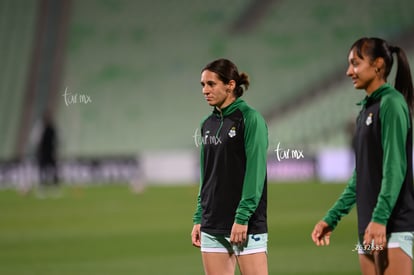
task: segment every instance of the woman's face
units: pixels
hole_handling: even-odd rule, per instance
[[[349,65],[346,74],[351,78],[353,82],[354,88],[359,89],[365,89],[368,93],[372,92],[377,88],[376,85],[378,78],[378,69],[375,65],[375,63],[370,61],[369,57],[363,54],[364,59],[362,59],[357,55],[354,49],[350,51],[348,59]]]
[[[214,106],[219,108],[223,108],[227,106],[234,101],[235,97],[233,93],[234,87],[234,81],[230,81],[228,84],[223,83],[219,78],[217,74],[208,70],[204,70],[201,75],[201,80],[202,92],[206,100],[210,106]]]

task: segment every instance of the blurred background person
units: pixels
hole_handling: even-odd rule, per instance
[[[52,117],[51,112],[46,111],[43,115],[42,120],[38,125],[39,137],[37,143],[36,154],[36,158],[38,166],[39,172],[39,196],[44,196],[49,189],[52,190],[54,195],[58,195],[57,190],[59,184],[58,167],[57,163],[58,153],[58,137],[56,128]]]

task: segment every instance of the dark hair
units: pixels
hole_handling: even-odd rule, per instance
[[[236,87],[234,93],[236,97],[240,97],[243,95],[244,91],[248,89],[250,83],[247,73],[239,73],[238,69],[234,63],[227,59],[218,59],[213,61],[205,66],[202,70],[202,72],[206,70],[216,73],[221,81],[225,84],[228,84],[233,79],[236,83]]]
[[[350,51],[354,50],[359,58],[364,59],[363,54],[369,57],[372,62],[379,57],[383,58],[385,65],[383,77],[386,81],[393,65],[393,54],[396,53],[398,64],[395,81],[395,88],[402,93],[411,111],[413,107],[413,95],[414,91],[410,68],[405,52],[399,47],[395,46],[391,46],[384,40],[380,38],[369,38],[365,37],[358,40],[351,46]]]

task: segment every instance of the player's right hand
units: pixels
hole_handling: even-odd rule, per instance
[[[200,224],[195,224],[193,227],[191,234],[192,241],[192,245],[196,247],[200,247],[201,245],[201,237]]]
[[[314,243],[318,246],[322,246],[329,245],[330,241],[330,236],[332,232],[332,230],[329,226],[325,221],[319,221],[315,226],[312,232],[311,236]]]

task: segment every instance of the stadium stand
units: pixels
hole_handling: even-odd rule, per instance
[[[363,99],[365,95],[363,91],[354,89],[350,80],[345,78],[332,87],[328,87],[315,97],[303,103],[298,109],[291,110],[289,114],[285,115],[280,119],[274,119],[269,124],[270,139],[273,144],[280,142],[287,146],[301,146],[307,148],[308,151],[317,151],[323,148],[330,147],[345,147],[350,146],[351,138],[349,130],[350,125],[355,119],[360,109],[356,104]],[[414,64],[414,50],[407,53],[410,64]],[[394,83],[395,73],[394,69],[388,80],[390,84]]]
[[[219,29],[230,24],[240,11],[231,7],[211,6],[206,10],[204,1],[181,1],[177,3],[161,1],[117,1],[115,6],[111,6],[106,2],[96,3],[75,1],[74,6],[65,82],[60,94],[66,89],[73,94],[89,96],[92,101],[89,105],[74,104],[67,106],[61,101],[60,124],[65,137],[65,148],[68,155],[79,154],[111,154],[134,153],[147,148],[151,149],[188,148],[194,144],[193,137],[201,117],[210,110],[203,101],[199,81],[201,67],[211,59],[211,55],[217,56],[222,54],[221,38],[224,33]],[[188,8],[192,13],[183,13]]]
[[[207,1],[196,0],[169,1],[153,0],[84,1],[73,0],[65,68],[61,87],[58,91],[59,122],[64,156],[132,154],[148,150],[195,149],[194,138],[200,121],[210,110],[202,97],[199,82],[200,70],[207,62],[219,57],[226,57],[234,60],[241,70],[250,74],[252,86],[245,96],[248,102],[266,115],[268,120],[271,145],[278,142],[295,145],[313,146],[319,144],[344,145],[348,140],[341,130],[356,110],[351,107],[358,97],[356,93],[349,97],[349,82],[341,83],[323,90],[306,104],[300,104],[296,109],[294,104],[309,93],[309,88],[345,70],[347,49],[356,38],[366,35],[390,38],[397,37],[406,30],[414,26],[414,20],[411,13],[414,3],[409,0],[366,2],[357,0],[343,1],[274,1],[259,13],[260,17],[252,27],[235,31],[234,24],[248,17],[252,2],[248,0],[235,0],[225,6],[218,0]],[[293,105],[280,118],[272,115],[273,111],[289,104]]]

